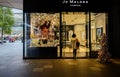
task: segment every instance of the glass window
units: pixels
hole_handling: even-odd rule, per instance
[[[59,40],[59,33],[57,32],[59,29],[59,14],[57,13],[55,14],[51,13],[53,14],[49,13],[31,13],[30,16],[30,23],[31,27],[30,32],[30,42],[31,40],[30,45],[32,47],[49,47],[53,46],[51,47],[57,46],[58,43],[59,45],[59,41],[56,40]]]
[[[60,39],[59,34],[60,17],[59,13],[26,13],[25,16],[25,24],[26,22],[25,27],[25,47],[26,45],[25,50],[25,56],[30,57],[39,57],[45,55],[42,53],[46,52],[46,54],[48,54],[50,53],[45,51],[49,51],[49,48],[51,49],[57,48],[59,45],[59,37]],[[52,50],[51,51],[50,55],[51,53],[52,55]],[[47,47],[48,47],[48,48],[44,48]],[[57,50],[56,51],[57,53]]]
[[[106,35],[106,28],[108,19],[107,21],[106,17],[107,19],[107,13],[91,13],[91,51],[99,51],[100,47],[100,42],[102,34],[105,33]]]

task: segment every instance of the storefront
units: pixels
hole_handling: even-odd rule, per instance
[[[28,8],[28,5],[27,0],[24,3],[24,43],[23,54],[23,58],[73,58],[73,50],[71,46],[71,42],[72,34],[75,33],[80,43],[79,49],[77,51],[77,58],[86,57],[96,57],[100,47],[100,40],[103,33],[108,34],[108,12],[106,11],[87,11],[89,10],[83,7],[82,8],[74,7],[76,9],[71,10],[71,7],[67,8],[61,9],[60,8],[64,7],[65,6],[60,7],[56,7],[56,5],[53,5],[50,7],[48,3],[48,7],[43,9],[42,6],[44,6],[47,4],[45,3],[38,8],[37,6],[38,4],[36,6],[32,6]],[[88,7],[87,5],[83,5]],[[58,8],[60,9],[61,10],[58,10]],[[28,4],[31,5],[33,4]],[[66,9],[67,9],[67,13],[66,10]],[[49,10],[48,8],[49,6]]]

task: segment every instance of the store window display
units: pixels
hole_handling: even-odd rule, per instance
[[[45,20],[44,24],[38,27],[41,32],[40,35],[41,33],[41,37],[39,39],[39,44],[47,44],[48,40],[49,32],[50,22],[46,21]],[[41,41],[42,41],[42,42],[41,43]]]
[[[41,13],[32,13],[31,16],[31,27],[32,25],[31,30],[31,40],[32,38],[31,46],[34,47],[52,47],[56,46],[55,41],[55,37],[58,35],[55,35],[55,33],[58,29],[59,31],[59,14],[55,14]]]

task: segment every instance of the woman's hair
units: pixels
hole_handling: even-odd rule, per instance
[[[76,37],[76,34],[73,34],[72,36],[73,38]]]

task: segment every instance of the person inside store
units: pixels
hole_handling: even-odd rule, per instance
[[[75,58],[76,60],[77,51],[79,48],[80,42],[79,44],[78,37],[77,39],[75,32],[72,36],[71,43],[73,51],[73,58]]]

